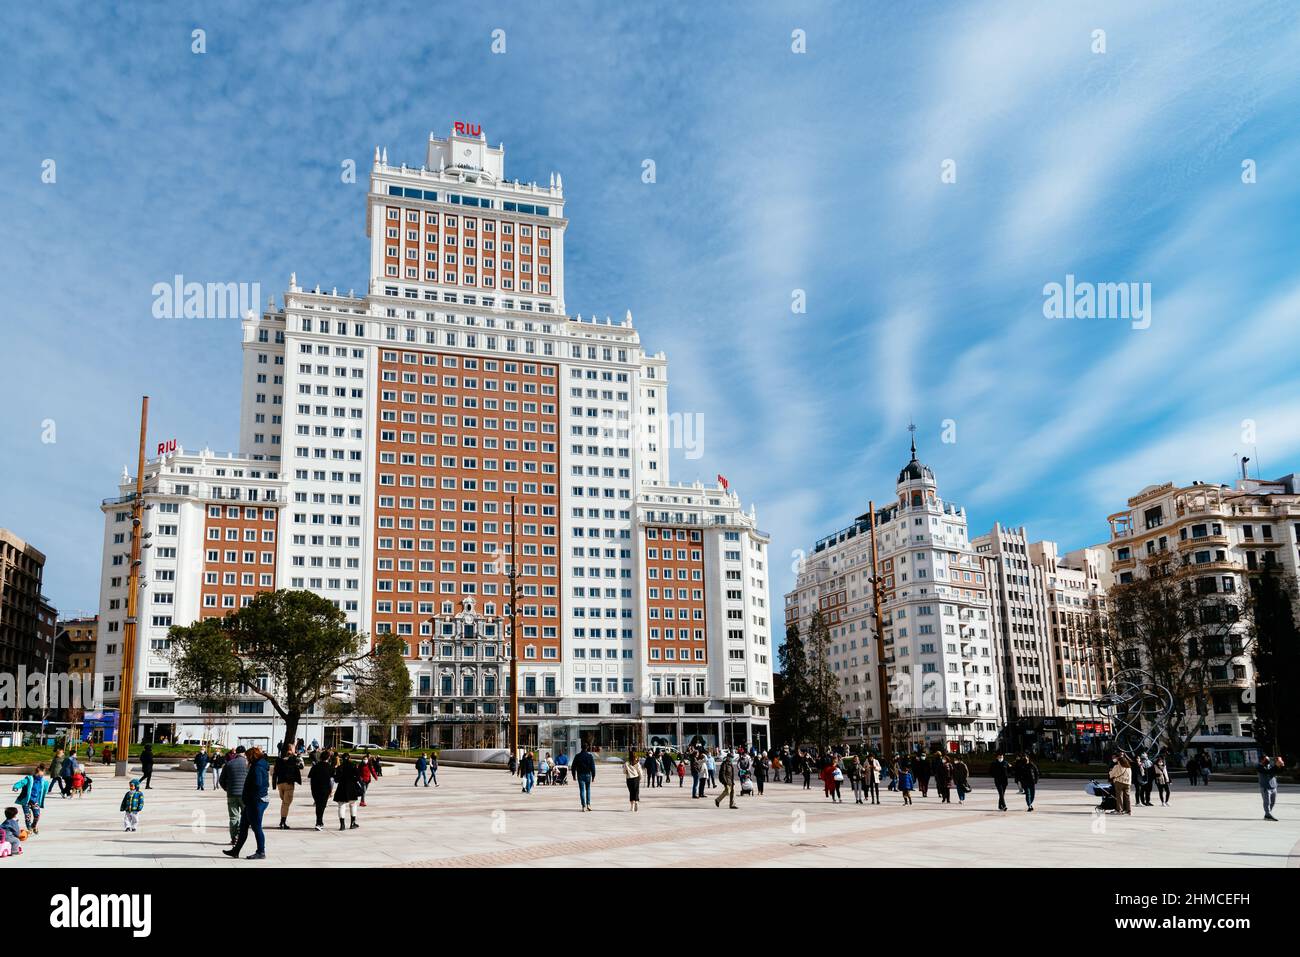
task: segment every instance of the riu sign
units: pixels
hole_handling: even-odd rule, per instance
[[[176,452],[177,448],[177,440],[173,438],[159,443],[157,447],[157,456],[162,456]]]
[[[454,131],[457,135],[468,136],[481,136],[481,124],[473,124],[457,120],[454,124]]]

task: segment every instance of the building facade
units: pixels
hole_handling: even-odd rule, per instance
[[[1292,474],[1268,481],[1243,477],[1231,485],[1197,482],[1181,487],[1171,482],[1149,486],[1128,500],[1126,508],[1109,516],[1112,571],[1118,583],[1129,583],[1143,576],[1154,562],[1166,562],[1192,576],[1198,596],[1221,596],[1231,604],[1247,593],[1250,576],[1269,565],[1294,578],[1300,568],[1300,476]],[[1221,658],[1212,667],[1207,700],[1186,703],[1202,733],[1192,741],[1203,746],[1251,742],[1254,719],[1253,689],[1254,673],[1247,638],[1248,623],[1229,629]],[[1216,623],[1210,628],[1217,642],[1225,629]],[[1118,663],[1124,666],[1142,666],[1140,661]]]
[[[503,150],[461,123],[444,139],[430,135],[422,167],[395,165],[377,148],[365,200],[371,278],[365,296],[303,288],[293,275],[282,303],[243,320],[243,393],[239,455],[171,451],[146,466],[147,528],[155,533],[143,562],[152,594],[142,601],[139,684],[144,734],[155,708],[171,734],[189,735],[224,720],[231,736],[274,743],[274,719],[264,714],[204,716],[166,692],[166,627],[228,612],[267,588],[309,589],[335,602],[358,633],[398,636],[406,645],[417,703],[409,725],[413,740],[444,747],[494,747],[504,740],[511,602],[516,607],[523,740],[563,750],[585,740],[614,747],[652,735],[673,742],[687,733],[715,742],[741,725],[750,739],[765,739],[771,690],[765,535],[730,490],[669,482],[668,360],[644,350],[630,314],[619,322],[567,315],[564,285],[565,196],[558,173],[545,186],[506,179]],[[99,664],[108,675],[118,672],[125,568],[113,563],[129,530],[130,477],[125,475],[120,496],[107,502]],[[384,730],[316,715],[304,736],[355,743]],[[511,595],[506,575],[514,564],[517,594]]]
[[[877,570],[881,591],[881,617],[888,681],[890,723],[895,749],[923,746],[954,750],[984,750],[996,741],[1003,722],[994,654],[988,566],[969,541],[965,509],[940,497],[933,471],[918,461],[913,442],[911,459],[899,473],[894,497],[875,511]],[[816,612],[823,614],[831,633],[830,665],[839,682],[850,742],[880,747],[883,707],[878,690],[870,531],[872,518],[867,512],[852,525],[818,541],[799,568],[794,589],[785,596],[785,620],[806,635]]]

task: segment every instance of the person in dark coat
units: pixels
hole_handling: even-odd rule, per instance
[[[144,789],[151,789],[151,779],[154,763],[154,757],[151,743],[146,743],[141,754],[141,779]]]
[[[194,762],[197,773],[197,781],[196,790],[205,790],[205,773],[209,760],[206,750],[201,750],[195,754]]]
[[[990,767],[990,773],[998,794],[998,811],[1007,811],[1005,800],[1005,793],[1009,780],[1010,768],[1002,752],[998,752]]]
[[[922,797],[928,796],[928,790],[932,772],[931,763],[922,751],[915,762],[914,773],[916,780],[917,787]]]
[[[248,768],[242,793],[243,807],[238,838],[234,847],[221,852],[237,859],[251,829],[256,839],[256,852],[247,858],[251,860],[265,859],[265,839],[262,824],[263,815],[269,804],[270,776],[269,766],[261,749],[253,746],[246,753]]]
[[[343,754],[334,772],[334,779],[336,786],[334,792],[334,800],[338,809],[340,830],[359,828],[356,820],[356,805],[362,795],[358,766],[352,762],[349,754]],[[344,811],[346,806],[351,823],[345,824]]]
[[[573,773],[578,783],[578,791],[583,812],[591,810],[591,785],[596,773],[596,765],[594,757],[588,749],[588,744],[583,742],[581,752],[573,759]]]
[[[965,794],[968,789],[969,769],[965,762],[958,758],[954,759],[951,765],[952,779],[954,787],[957,791],[959,802],[964,803]]]
[[[519,775],[523,780],[523,784],[521,788],[521,793],[531,793],[533,787],[535,782],[535,764],[531,751],[525,751],[519,764]]]
[[[334,766],[333,755],[325,752],[318,752],[308,776],[311,792],[315,806],[316,819],[315,830],[324,831],[323,815],[333,787]]]
[[[940,795],[941,803],[951,803],[951,767],[945,759],[936,753],[931,763],[931,769],[936,789]]]
[[[291,745],[276,758],[271,781],[281,799],[279,829],[289,829],[287,818],[294,797],[295,787],[302,784],[301,770],[303,766],[302,762]]]

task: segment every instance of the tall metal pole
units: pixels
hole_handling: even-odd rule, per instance
[[[882,582],[879,574],[876,541],[876,514],[873,501],[869,501],[871,559],[872,567],[872,594],[876,629],[877,683],[881,709],[881,739],[882,755],[886,761],[893,752],[889,712],[890,705],[888,687],[888,674],[886,666],[881,607],[881,590]]]
[[[133,688],[135,669],[139,591],[139,576],[143,519],[143,492],[149,396],[142,397],[135,495],[132,504],[132,527],[126,617],[124,628],[121,682],[119,693],[119,715],[114,744],[116,755],[115,775],[120,778],[128,773],[129,751],[133,721]]]
[[[511,545],[509,573],[508,577],[510,589],[510,682],[512,755],[517,759],[519,755],[519,706],[518,683],[517,600],[517,589],[516,585],[518,572],[516,539],[517,523],[516,498],[511,495]]]

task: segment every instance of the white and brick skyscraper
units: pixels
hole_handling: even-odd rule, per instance
[[[564,288],[564,193],[558,173],[544,185],[506,180],[503,147],[489,147],[479,128],[459,122],[444,140],[430,135],[423,167],[393,166],[377,148],[366,203],[371,285],[363,297],[303,288],[293,276],[282,305],[243,321],[243,398],[238,455],[175,451],[146,467],[147,530],[139,655],[137,733],[201,736],[202,727],[229,724],[232,737],[276,743],[273,718],[254,698],[225,715],[205,715],[167,692],[166,629],[202,616],[224,614],[267,587],[308,589],[335,601],[358,632],[399,635],[407,645],[417,702],[409,723],[414,737],[434,746],[497,746],[508,696],[505,626],[512,598],[518,603],[522,740],[562,751],[584,739],[613,748],[644,740],[766,741],[772,690],[767,538],[729,488],[669,483],[668,361],[644,350],[632,321],[588,321],[566,315]],[[119,499],[107,502],[99,668],[111,675],[119,670],[129,523]],[[327,722],[317,715],[304,732],[307,739],[365,741],[363,721]],[[504,571],[517,561],[519,595],[510,596]],[[519,554],[508,555],[513,530]]]

